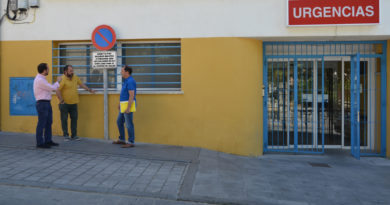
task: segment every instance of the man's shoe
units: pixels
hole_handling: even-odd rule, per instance
[[[111,143],[114,144],[125,145],[126,143],[126,142],[118,140],[116,140]]]
[[[127,144],[120,146],[123,148],[131,148],[135,146],[133,143],[127,143]]]
[[[70,139],[70,137],[68,136],[64,136],[64,141],[69,141]]]
[[[52,141],[45,144],[48,144],[46,145],[53,146],[59,146],[59,144]]]
[[[73,140],[80,141],[81,140],[78,136],[74,136],[70,138]]]
[[[37,148],[42,148],[46,149],[52,147],[50,145],[46,144],[42,144],[40,145],[36,145]]]

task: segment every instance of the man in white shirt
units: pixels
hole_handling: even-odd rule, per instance
[[[52,112],[52,108],[50,103],[51,97],[51,92],[57,90],[59,86],[59,82],[61,81],[61,77],[57,77],[57,82],[52,85],[46,80],[46,76],[48,75],[49,71],[48,65],[46,63],[42,63],[38,65],[38,73],[34,80],[33,88],[34,92],[35,99],[37,100],[36,104],[36,108],[38,113],[38,121],[36,131],[36,148],[49,148],[52,146],[58,146],[59,144],[52,141],[52,123],[53,119]],[[45,137],[43,140],[43,131]]]

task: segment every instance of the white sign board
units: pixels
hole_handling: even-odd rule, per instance
[[[101,69],[116,68],[117,66],[117,56],[116,51],[94,51],[92,55],[92,68],[95,69]]]

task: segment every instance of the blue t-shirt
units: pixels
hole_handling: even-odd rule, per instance
[[[129,92],[130,90],[134,90],[134,100],[136,100],[136,83],[133,77],[131,76],[130,76],[122,82],[122,87],[120,95],[120,101],[128,101],[130,96],[129,97]]]

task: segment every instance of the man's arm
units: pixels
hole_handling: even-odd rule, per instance
[[[56,91],[57,98],[59,99],[60,104],[63,104],[64,102],[61,92],[62,88],[63,90],[64,85],[64,81],[63,81],[59,83],[59,87]]]
[[[63,104],[64,102],[63,98],[62,97],[61,93],[59,89],[57,89],[56,92],[57,97],[59,100],[60,104]]]
[[[83,88],[91,93],[95,94],[95,91],[87,87],[85,84],[81,83],[80,86],[81,87]]]
[[[57,80],[57,82],[53,84],[53,85],[48,82],[47,80],[43,80],[43,79],[38,82],[38,87],[40,87],[42,89],[49,91],[57,90],[59,87],[59,82],[60,82],[62,78],[60,77],[58,77]]]
[[[130,113],[130,109],[134,99],[134,94],[135,94],[134,90],[129,90],[129,95],[128,106],[125,112],[126,113]]]

